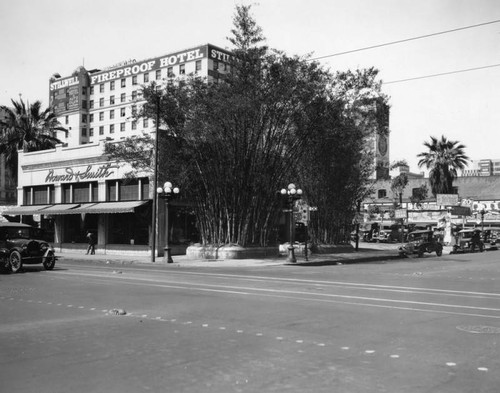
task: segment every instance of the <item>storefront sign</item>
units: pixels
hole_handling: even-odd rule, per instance
[[[108,162],[108,164],[102,165],[98,167],[92,165],[88,165],[84,170],[77,170],[71,167],[66,167],[63,173],[58,173],[53,169],[49,170],[45,180],[46,183],[69,182],[73,181],[78,182],[82,180],[87,180],[107,178],[112,175],[115,171],[111,169],[116,169],[119,167]]]
[[[456,194],[437,194],[436,197],[437,201],[437,205],[444,206],[453,206],[458,205],[458,195]]]

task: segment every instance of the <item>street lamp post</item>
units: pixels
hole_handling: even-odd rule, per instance
[[[295,230],[293,210],[295,200],[301,199],[302,195],[302,190],[297,188],[293,183],[290,183],[287,188],[288,189],[283,188],[280,192],[282,196],[286,197],[288,203],[290,216],[289,237],[289,245],[288,249],[287,262],[295,263],[296,259],[294,251],[294,238]]]
[[[172,186],[172,183],[168,181],[164,183],[163,187],[158,187],[156,191],[159,197],[165,200],[165,213],[166,217],[165,228],[165,243],[163,261],[167,263],[173,263],[171,255],[171,249],[169,243],[170,234],[169,227],[169,204],[170,200],[176,196],[180,192],[179,188]]]

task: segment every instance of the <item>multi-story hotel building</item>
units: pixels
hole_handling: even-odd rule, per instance
[[[141,87],[155,81],[158,85],[167,84],[190,74],[211,80],[216,79],[227,70],[230,52],[209,44],[200,46],[140,61],[131,60],[102,69],[87,70],[79,66],[71,75],[62,77],[58,73],[51,76],[49,85],[50,103],[61,124],[69,130],[67,134],[60,132],[57,136],[63,143],[50,150],[19,153],[17,206],[3,214],[21,215],[25,222],[35,221],[52,233],[55,246],[62,248],[84,248],[86,231],[94,231],[97,235],[98,243],[96,252],[105,253],[121,252],[150,253],[152,228],[151,203],[154,193],[145,174],[138,173],[133,181],[126,179],[124,174],[131,169],[127,163],[110,162],[104,154],[105,143],[118,143],[127,137],[147,133],[154,134],[156,129],[153,119],[143,118],[137,119],[132,115],[144,102],[141,96]],[[187,226],[180,226],[174,233],[174,240],[181,242],[190,240]],[[162,249],[163,228],[160,220],[158,231],[158,247]],[[160,206],[159,217],[163,217]],[[160,183],[166,179],[158,179]]]

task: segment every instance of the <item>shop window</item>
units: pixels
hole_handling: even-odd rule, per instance
[[[23,188],[24,204],[29,205],[39,205],[48,204],[53,202],[54,194],[54,185],[48,185],[50,186],[43,185],[45,186],[39,186],[27,187]]]
[[[119,197],[121,201],[130,200],[139,200],[139,179],[126,179],[119,181]]]
[[[62,202],[65,203],[71,203],[73,202],[72,197],[72,184],[63,184],[62,187]]]

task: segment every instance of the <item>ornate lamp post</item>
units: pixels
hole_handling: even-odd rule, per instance
[[[169,204],[170,200],[176,196],[180,191],[178,187],[173,188],[172,183],[168,181],[164,183],[163,187],[158,187],[156,191],[159,197],[165,200],[165,209],[166,215],[165,230],[165,241],[164,254],[163,261],[167,263],[173,263],[171,255],[171,249],[169,245],[169,239],[170,235],[169,226]]]
[[[290,183],[287,188],[288,189],[283,188],[280,192],[282,196],[287,198],[289,209],[290,216],[289,237],[289,245],[288,249],[287,262],[296,263],[296,258],[294,252],[294,241],[295,227],[293,211],[294,204],[295,200],[301,199],[302,195],[302,190],[297,188],[293,183]]]

